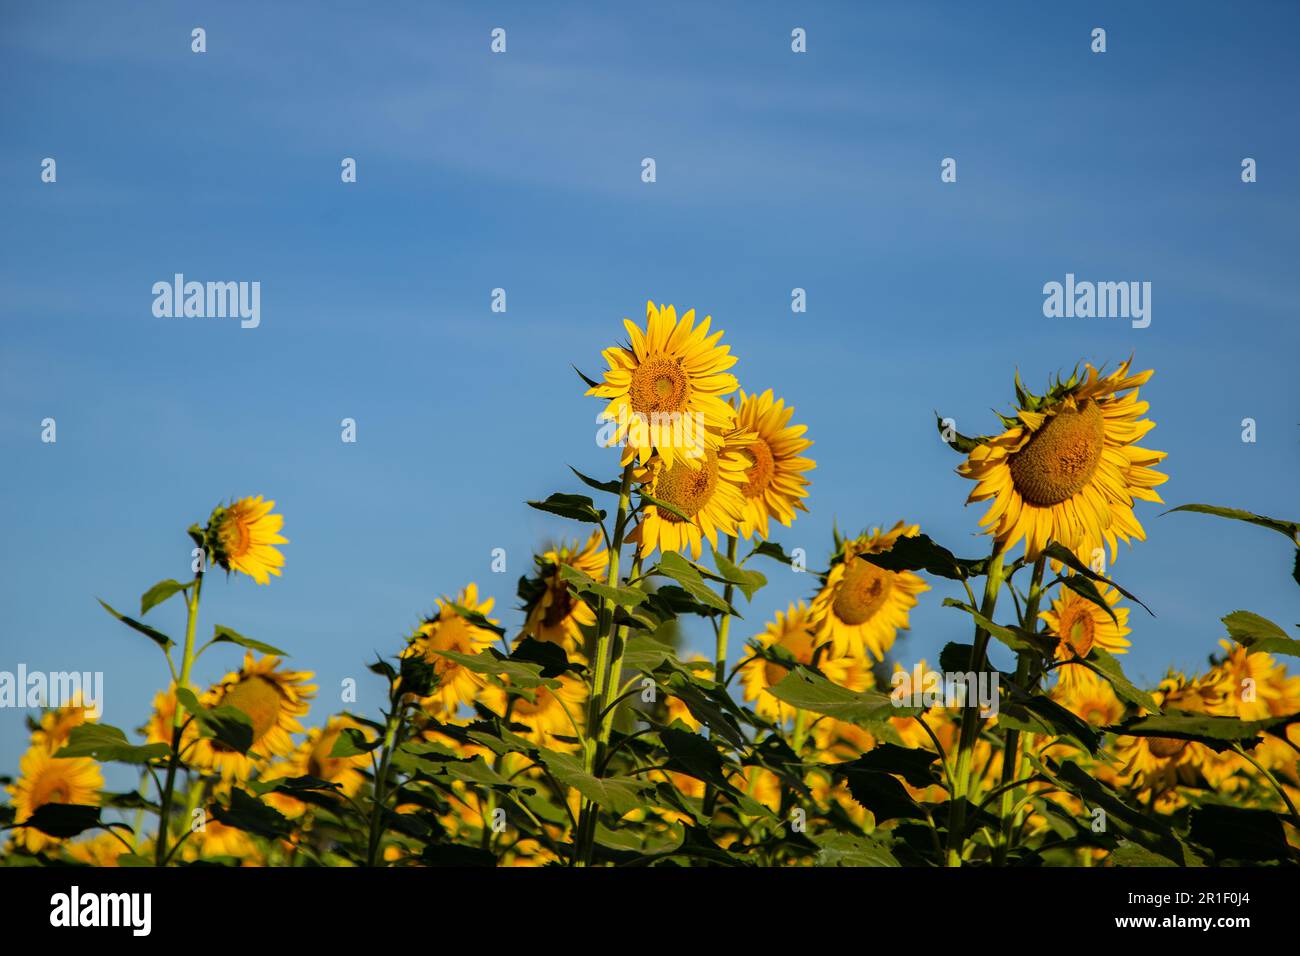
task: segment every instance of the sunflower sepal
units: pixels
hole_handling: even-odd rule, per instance
[[[936,411],[935,413],[937,426],[942,441],[956,452],[963,454],[968,454],[976,448],[981,446],[992,440],[993,436],[967,436],[962,434],[948,424],[951,419],[946,418]]]

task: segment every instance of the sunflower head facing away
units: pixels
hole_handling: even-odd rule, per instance
[[[280,576],[285,557],[274,545],[287,543],[287,539],[279,534],[283,524],[283,515],[272,513],[275,503],[258,496],[240,499],[227,506],[218,506],[212,513],[207,526],[206,541],[214,563],[228,571],[236,571],[252,577],[258,584],[268,584],[270,575]]]
[[[737,378],[726,371],[737,362],[727,346],[718,345],[722,331],[710,334],[711,316],[696,324],[694,309],[678,318],[674,306],[647,302],[646,330],[626,318],[624,324],[629,336],[629,346],[608,348],[602,353],[609,367],[602,380],[586,393],[609,401],[600,418],[614,425],[608,444],[624,446],[623,464],[638,459],[644,466],[655,451],[670,465],[682,459],[698,464],[703,451],[720,447],[722,435],[731,428],[736,414],[725,398],[737,389]]]
[[[763,539],[767,539],[769,517],[789,527],[798,511],[807,511],[802,499],[806,498],[808,481],[802,474],[815,467],[815,462],[800,455],[814,443],[805,437],[806,425],[789,425],[794,410],[769,389],[761,394],[740,392],[736,426],[738,431],[753,435],[752,439],[740,445],[741,453],[749,463],[744,489],[745,511],[740,530],[747,539],[756,533]]]
[[[229,706],[245,714],[252,728],[252,742],[246,753],[240,753],[215,738],[199,737],[192,751],[192,762],[197,767],[217,773],[225,780],[247,779],[254,769],[270,758],[285,756],[294,749],[292,735],[304,730],[298,719],[308,712],[310,699],[315,696],[316,685],[310,683],[312,673],[279,669],[280,657],[268,656],[256,661],[251,651],[246,653],[242,668],[229,674],[204,694],[201,701],[206,707]]]
[[[818,622],[818,639],[832,642],[835,656],[853,656],[867,660],[882,660],[894,642],[898,630],[909,628],[909,610],[917,604],[917,595],[930,589],[923,579],[909,571],[890,571],[868,561],[862,555],[889,552],[900,537],[919,535],[919,525],[908,525],[900,521],[887,532],[878,528],[855,539],[843,542],[842,559],[833,564],[811,606],[812,615]]]
[[[1009,549],[1024,539],[1028,559],[1035,560],[1051,540],[1068,548],[1089,563],[1097,550],[1109,543],[1113,561],[1119,540],[1144,539],[1145,533],[1132,512],[1135,500],[1162,501],[1153,489],[1168,478],[1153,468],[1166,454],[1135,445],[1156,423],[1142,418],[1149,405],[1138,400],[1138,387],[1148,381],[1153,371],[1130,374],[1131,359],[1106,376],[1088,364],[1081,379],[1077,374],[1055,384],[1045,396],[1033,396],[1017,382],[1017,416],[1005,418],[1006,432],[977,444],[957,473],[978,483],[967,502],[993,501],[981,522],[1002,548]]]
[[[582,648],[582,627],[596,624],[596,613],[585,601],[573,594],[561,576],[561,567],[568,566],[600,581],[604,580],[608,564],[608,552],[604,549],[602,532],[598,529],[583,543],[575,541],[557,546],[534,558],[540,572],[537,577],[520,579],[520,593],[527,616],[520,636],[530,636],[538,640],[560,644],[572,651]]]

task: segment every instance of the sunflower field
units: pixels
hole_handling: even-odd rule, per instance
[[[987,436],[961,436],[941,417],[938,427],[983,514],[988,553],[959,557],[910,517],[835,539],[824,555],[788,554],[777,538],[807,508],[814,442],[784,397],[741,389],[736,360],[709,318],[649,302],[644,323],[624,320],[625,341],[603,350],[603,371],[584,381],[605,422],[610,470],[527,504],[574,523],[573,537],[539,554],[518,585],[518,613],[507,621],[472,581],[447,592],[402,645],[367,665],[388,687],[381,712],[312,713],[313,672],[288,667],[284,651],[220,625],[200,644],[203,580],[216,569],[268,586],[281,573],[284,517],[262,495],[220,504],[190,529],[193,574],[153,582],[127,614],[104,602],[105,612],[140,638],[131,666],[157,666],[160,688],[135,729],[110,726],[72,705],[30,718],[30,746],[11,776],[3,813],[5,865],[367,867],[470,866],[1066,866],[1294,864],[1300,859],[1300,674],[1287,673],[1300,641],[1251,611],[1225,607],[1223,636],[1203,673],[1171,672],[1154,688],[1129,681],[1121,665],[1145,606],[1107,571],[1120,546],[1145,540],[1139,513],[1159,507],[1164,453],[1144,447],[1154,423],[1138,393],[1153,371],[1083,365],[1036,394],[1014,376],[1014,404]],[[910,613],[940,579],[964,595],[941,602],[970,626],[970,642],[948,644],[933,663],[902,656]],[[775,568],[807,574],[807,599],[792,603],[746,641],[735,620]],[[1300,544],[1300,523],[1218,506],[1191,503],[1172,510],[1249,523]],[[675,636],[686,619],[712,628],[713,658],[679,655]],[[185,603],[186,632],[176,640],[145,622],[150,610],[169,600]],[[222,654],[232,669],[211,687],[192,682],[195,662]],[[106,791],[103,765],[126,764],[139,779],[138,790]],[[1015,672],[1000,673],[988,662],[992,641],[1014,652]]]

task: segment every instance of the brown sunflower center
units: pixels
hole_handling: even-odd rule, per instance
[[[746,497],[753,498],[760,496],[770,484],[775,474],[775,461],[770,447],[764,439],[760,438],[742,450],[752,463],[746,474],[747,482],[743,490]]]
[[[253,731],[253,743],[258,742],[272,729],[276,726],[280,711],[281,695],[275,683],[259,675],[254,675],[243,679],[234,685],[227,693],[221,702],[240,710],[249,718]]]
[[[1065,501],[1083,489],[1094,474],[1102,456],[1105,442],[1105,422],[1100,406],[1095,401],[1085,401],[1079,408],[1064,408],[1048,419],[1022,450],[1011,456],[1009,466],[1014,486],[1024,499],[1034,505],[1046,507]]]
[[[718,474],[716,455],[710,451],[705,454],[703,461],[698,462],[698,467],[694,468],[680,457],[671,467],[660,472],[654,484],[654,497],[672,505],[688,517],[694,517],[710,500],[717,486]],[[681,522],[681,518],[665,510],[658,511],[660,519],[672,522]]]
[[[646,415],[685,411],[689,392],[689,379],[685,371],[676,360],[664,357],[655,357],[641,363],[633,373],[629,396],[633,410]]]
[[[248,549],[250,541],[250,535],[247,522],[237,515],[231,512],[227,512],[222,521],[218,533],[221,548],[228,556],[235,557],[243,555]]]
[[[543,613],[543,625],[547,627],[555,627],[568,618],[574,607],[574,602],[570,592],[557,575],[554,583],[549,586],[547,595],[542,599],[548,602]]]
[[[1151,737],[1148,740],[1148,747],[1154,756],[1164,759],[1168,759],[1178,756],[1186,747],[1189,741],[1175,738]]]
[[[872,619],[889,597],[893,583],[890,573],[863,559],[855,557],[849,561],[832,605],[833,611],[840,620],[849,625],[859,625]]]
[[[1060,638],[1078,657],[1086,657],[1092,648],[1095,637],[1096,622],[1086,606],[1072,606],[1062,613],[1059,620]]]

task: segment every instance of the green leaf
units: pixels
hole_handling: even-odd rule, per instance
[[[1174,862],[1161,854],[1154,853],[1137,843],[1126,840],[1120,840],[1118,847],[1109,854],[1106,859],[1106,865],[1120,867],[1170,867],[1175,866]]]
[[[131,628],[148,637],[165,651],[169,651],[175,642],[165,634],[137,620],[121,614],[101,599],[97,599],[103,608],[114,617]]]
[[[37,808],[19,827],[30,827],[57,838],[64,839],[73,837],[83,832],[100,826],[100,807],[74,804],[48,803]]]
[[[1097,780],[1086,770],[1073,761],[1067,760],[1057,764],[1040,762],[1037,756],[1026,754],[1032,765],[1048,773],[1049,777],[1058,777],[1085,802],[1085,810],[1100,806],[1106,813],[1109,825],[1121,836],[1134,841],[1151,851],[1165,856],[1179,866],[1187,864],[1185,850],[1163,818],[1147,814],[1123,801],[1109,786]]]
[[[283,657],[288,656],[286,652],[268,644],[246,637],[223,625],[215,625],[212,643],[232,643],[259,653]]]
[[[330,758],[345,758],[365,754],[377,749],[381,742],[379,738],[369,740],[362,730],[357,728],[345,727],[340,732],[334,743],[330,754]]]
[[[972,607],[954,598],[944,598],[943,605],[960,609],[970,615],[981,628],[1013,650],[1019,652],[1032,652],[1046,655],[1051,653],[1055,643],[1049,639],[1019,628],[1011,628],[996,624]]]
[[[860,804],[872,813],[877,824],[896,819],[925,819],[925,813],[897,779],[889,773],[875,771],[865,766],[861,758],[855,761],[835,765],[831,768],[835,775],[846,780],[851,796]]]
[[[673,648],[646,634],[634,634],[627,639],[623,657],[624,669],[651,673],[667,660],[674,656]]]
[[[156,743],[140,746],[131,744],[123,731],[116,727],[101,723],[84,723],[70,730],[68,742],[54,756],[59,759],[78,757],[90,757],[101,762],[119,762],[142,765],[154,760],[166,759],[172,749],[165,743]]]
[[[215,819],[222,824],[270,839],[276,839],[289,833],[293,827],[290,821],[274,808],[251,796],[241,789],[232,789],[228,807],[218,804],[212,805],[212,813]]]
[[[960,559],[924,534],[899,537],[889,551],[878,553],[864,553],[856,556],[883,569],[896,572],[923,570],[931,574],[954,580],[964,580],[974,574],[986,563],[983,559]]]
[[[1092,581],[1102,583],[1114,588],[1123,596],[1144,608],[1150,615],[1155,616],[1146,605],[1131,592],[1122,587],[1112,580],[1094,571],[1080,560],[1072,551],[1052,541],[1042,552],[1049,558],[1063,564]]]
[[[799,709],[808,710],[871,729],[890,718],[915,716],[920,710],[914,707],[895,706],[890,697],[879,691],[871,690],[856,692],[840,686],[804,668],[795,668],[768,691],[779,699]]]
[[[584,496],[555,493],[543,501],[527,501],[529,506],[542,511],[586,523],[600,524],[605,519],[606,511],[596,509],[591,498]]]
[[[434,651],[438,654],[452,660],[478,673],[496,676],[505,675],[514,688],[533,688],[543,685],[554,689],[561,686],[558,680],[542,677],[542,666],[535,663],[513,660],[501,655],[492,648],[485,652],[477,654],[466,654],[450,651]]]
[[[571,466],[569,466],[571,471],[585,484],[592,489],[612,494],[617,496],[621,494],[621,483],[617,480],[602,481],[589,477]]]
[[[668,552],[661,555],[660,561],[650,573],[669,577],[678,582],[687,593],[701,603],[715,610],[740,617],[729,604],[706,584],[700,572],[691,562],[674,552]]]
[[[1060,581],[1063,587],[1070,589],[1106,612],[1117,625],[1119,623],[1113,607],[1105,599],[1092,581],[1078,575],[1060,577]]]
[[[752,601],[754,594],[768,582],[766,578],[761,572],[744,570],[733,563],[723,554],[714,549],[714,558],[719,577],[724,581],[740,589],[747,599]]]
[[[456,603],[450,603],[446,606],[451,608],[455,613],[477,627],[490,631],[500,637],[505,635],[504,628],[490,620],[481,612]]]
[[[1120,699],[1143,708],[1154,715],[1162,711],[1148,692],[1138,688],[1127,679],[1118,660],[1112,655],[1098,646],[1094,645],[1086,661],[1092,665],[1094,670],[1110,682],[1116,694]]]
[[[253,742],[253,728],[250,718],[242,711],[230,705],[223,705],[210,709],[203,706],[189,688],[178,688],[176,692],[177,700],[199,723],[205,735],[216,739],[240,754],[245,754]]]
[[[1262,516],[1244,510],[1203,504],[1186,504],[1171,509],[1165,514],[1177,512],[1190,512],[1206,514],[1246,522],[1274,530],[1291,539],[1292,543],[1300,547],[1300,523]]]
[[[819,849],[816,865],[828,867],[899,867],[899,863],[884,844],[871,836],[842,832],[831,832],[813,838]]]
[[[165,601],[177,593],[187,590],[190,585],[181,583],[171,579],[166,579],[157,583],[142,595],[140,602],[140,615],[144,616],[153,607]]]
[[[1131,736],[1164,737],[1196,741],[1220,752],[1234,742],[1249,741],[1270,730],[1300,721],[1300,714],[1245,722],[1233,717],[1186,713],[1171,709],[1167,713],[1133,718],[1113,727],[1104,728],[1109,732]]]
[[[654,786],[650,782],[630,777],[609,777],[601,778],[585,771],[580,760],[574,756],[542,748],[540,752],[541,761],[561,785],[575,789],[586,798],[619,817],[645,805],[640,795]]]
[[[881,743],[854,761],[854,766],[861,770],[901,775],[910,785],[919,788],[930,786],[938,782],[931,769],[938,757],[937,753],[925,749],[904,747],[889,743]]]
[[[584,572],[568,564],[562,564],[559,568],[559,575],[579,597],[589,596],[606,600],[623,607],[635,607],[647,599],[647,593],[632,587],[616,587],[601,583],[592,578]]]
[[[1277,653],[1300,658],[1300,641],[1290,638],[1281,627],[1253,612],[1237,610],[1222,618],[1232,639],[1246,648],[1252,653],[1260,652]]]
[[[1256,862],[1288,859],[1294,853],[1288,845],[1281,820],[1277,814],[1268,811],[1234,806],[1208,805],[1192,810],[1189,835],[1193,842],[1214,852],[1216,864],[1228,859]]]

